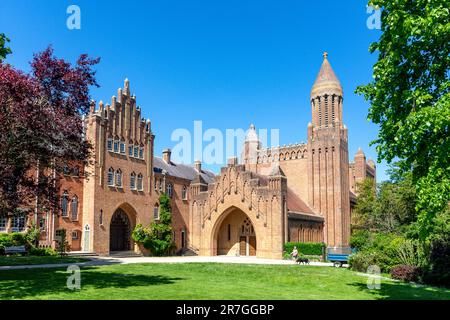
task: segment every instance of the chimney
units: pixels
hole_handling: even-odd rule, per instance
[[[169,149],[165,149],[163,152],[163,158],[164,162],[166,162],[168,164],[172,163],[171,162],[171,150]]]
[[[230,157],[228,160],[228,166],[236,166],[238,163],[237,157]]]
[[[195,168],[199,174],[200,172],[201,174],[201,162],[200,160],[196,160],[195,163]]]

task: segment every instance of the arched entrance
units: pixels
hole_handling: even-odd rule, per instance
[[[123,210],[119,208],[115,212],[112,217],[110,227],[110,251],[126,251],[131,250],[131,242],[130,238],[131,232],[131,227],[129,218],[127,214]]]
[[[224,218],[217,230],[216,238],[217,248],[216,255],[254,256],[256,256],[257,248],[257,242],[255,229],[250,219],[244,212],[234,207],[233,210],[227,215]]]

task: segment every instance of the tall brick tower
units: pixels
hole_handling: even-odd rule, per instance
[[[316,80],[312,88],[310,97],[312,112],[312,123],[309,123],[307,132],[308,140],[308,176],[309,190],[308,199],[310,205],[324,216],[325,223],[324,228],[324,241],[330,246],[344,246],[348,245],[350,233],[349,171],[348,148],[348,138],[347,129],[342,120],[343,98],[343,92],[342,87],[329,62],[325,52],[323,62]]]

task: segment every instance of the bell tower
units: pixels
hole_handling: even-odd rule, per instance
[[[328,60],[328,55],[325,51],[323,55],[323,62],[316,80],[311,91],[310,99],[312,114],[312,121],[308,126],[307,132],[308,140],[308,201],[310,205],[324,216],[325,223],[324,228],[324,242],[330,246],[345,246],[349,245],[350,229],[349,169],[348,152],[348,138],[347,129],[342,120],[343,98],[343,92],[342,87]]]

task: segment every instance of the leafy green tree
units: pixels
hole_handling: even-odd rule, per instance
[[[353,230],[366,230],[375,232],[390,233],[406,233],[411,228],[411,224],[416,221],[417,215],[415,205],[417,196],[412,180],[411,174],[406,174],[401,178],[394,175],[393,179],[375,185],[373,179],[366,179],[358,184],[358,191],[357,202],[352,215],[352,226]],[[396,172],[397,166],[391,166],[390,172]]]
[[[137,225],[132,234],[133,239],[137,242],[143,244],[144,248],[148,249],[155,256],[162,256],[169,255],[174,246],[171,222],[172,224],[172,216],[171,212],[170,199],[166,194],[162,194],[159,199],[159,222],[152,222],[148,228],[143,227],[141,224]]]
[[[403,173],[411,171],[414,185],[417,189],[418,200],[416,206],[418,210],[417,227],[422,240],[429,238],[434,232],[435,218],[448,207],[450,198],[450,159],[448,155],[450,148],[450,74],[449,70],[450,60],[450,0],[370,0],[369,5],[381,8],[382,34],[378,42],[371,44],[369,51],[378,53],[378,60],[373,68],[373,81],[367,85],[358,87],[356,92],[363,95],[371,104],[368,119],[380,126],[379,136],[373,143],[377,145],[378,159],[390,162],[397,158],[401,160],[401,169]]]
[[[57,242],[57,251],[61,258],[65,256],[70,249],[70,245],[67,239],[67,234],[66,229],[61,229],[59,230],[60,234],[60,237]]]
[[[10,41],[8,37],[6,37],[4,33],[1,33],[0,36],[0,62],[5,59],[7,55],[12,53],[11,49],[5,45]]]

